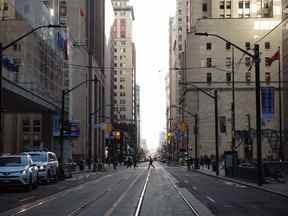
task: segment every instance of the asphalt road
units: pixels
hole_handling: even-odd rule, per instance
[[[233,183],[234,182],[225,181],[212,177],[191,171],[187,172],[187,168],[171,167],[165,166],[165,169],[175,177],[178,181],[178,186],[187,189],[211,210],[213,214],[221,216],[251,216],[288,216],[288,199],[271,193],[251,188],[246,186]]]
[[[178,216],[195,215],[190,205],[193,203],[198,211],[203,212],[207,211],[206,207],[200,203],[193,202],[194,197],[186,191],[178,190],[175,184],[175,179],[161,166],[157,163],[155,169],[151,168],[149,172],[147,168],[147,164],[143,164],[137,168],[123,169],[119,172],[115,172],[76,185],[49,196],[31,201],[23,205],[18,205],[18,207],[2,212],[0,216],[13,215],[34,216],[38,215],[45,216],[73,216],[77,215],[82,216],[87,215],[108,216],[112,215],[123,216],[134,215],[161,216],[180,215]],[[5,197],[0,194],[1,199],[5,201]],[[205,214],[205,216],[209,216],[209,212]]]

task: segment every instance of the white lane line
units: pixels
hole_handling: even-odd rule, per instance
[[[113,175],[106,175],[95,180],[87,182],[83,184],[79,187],[70,188],[47,197],[42,199],[41,200],[26,204],[23,205],[9,210],[5,212],[3,212],[3,216],[5,213],[5,215],[14,216],[22,213],[52,201],[57,199],[62,198],[73,192],[77,191],[82,187],[86,186],[90,184],[94,184],[99,182],[103,180],[112,176]]]
[[[216,203],[216,201],[212,198],[210,196],[206,196],[206,198],[210,201],[214,203]]]
[[[118,199],[112,206],[110,209],[108,209],[104,215],[105,216],[111,216],[113,212],[119,204],[121,202],[131,189],[136,183],[140,178],[142,174],[141,172],[137,177],[129,186],[125,192],[123,193],[122,194]]]
[[[225,184],[228,185],[233,185],[234,183],[228,181],[224,181]]]
[[[29,197],[19,200],[20,202],[24,202],[32,199],[36,197],[34,196],[30,196],[32,197]]]
[[[137,205],[136,211],[134,215],[135,216],[141,215],[140,214],[141,207],[143,203],[144,197],[147,187],[149,180],[150,175],[150,171],[149,169],[143,189],[141,193],[141,195]]]

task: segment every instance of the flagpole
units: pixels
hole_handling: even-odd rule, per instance
[[[278,89],[279,95],[279,134],[280,138],[279,141],[280,146],[279,147],[279,156],[282,161],[284,160],[283,155],[283,148],[282,131],[282,98],[281,81],[281,68],[280,47],[278,47],[279,56],[278,63],[278,85],[279,91]]]

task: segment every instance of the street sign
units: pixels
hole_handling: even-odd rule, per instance
[[[181,130],[183,133],[187,131],[188,127],[188,126],[186,122],[186,121],[183,120],[180,125]]]

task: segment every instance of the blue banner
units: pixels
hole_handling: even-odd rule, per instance
[[[262,120],[264,121],[268,121],[272,119],[274,114],[275,109],[274,104],[274,88],[272,87],[262,87],[261,90],[261,100],[262,116]]]

